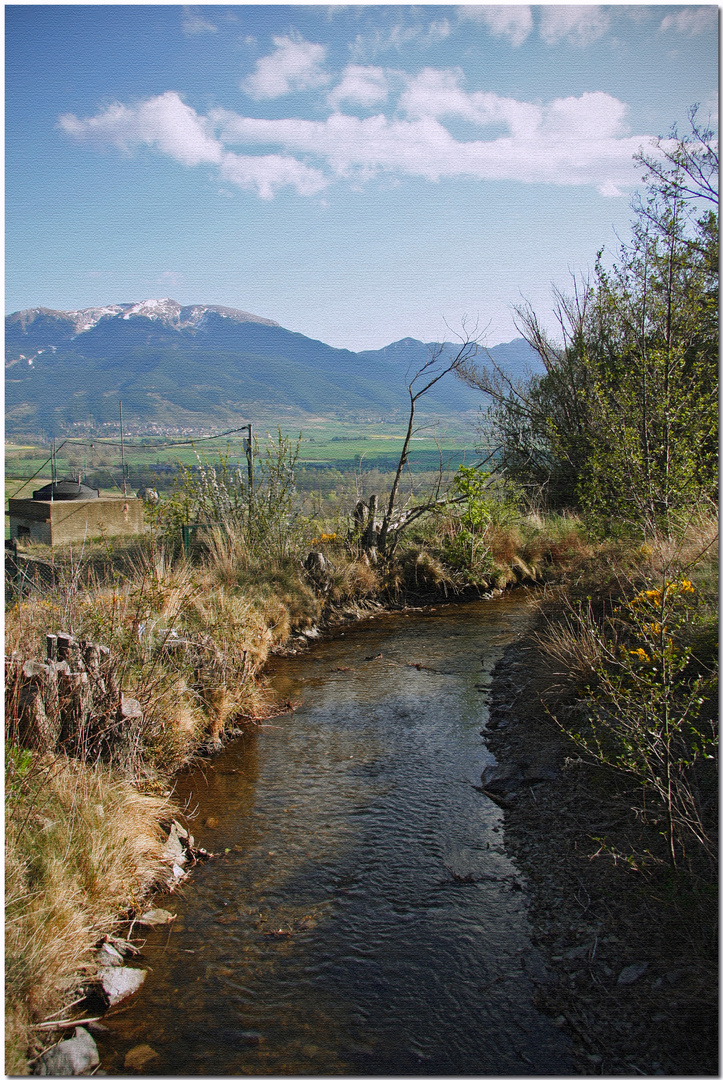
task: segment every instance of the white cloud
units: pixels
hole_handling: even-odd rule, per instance
[[[298,119],[263,120],[220,111],[213,114],[222,141],[227,144],[260,145],[277,144],[288,153],[312,155],[325,162],[336,176],[365,180],[381,171],[419,176],[435,182],[444,177],[466,176],[479,179],[576,185],[593,185],[606,195],[617,194],[634,180],[633,155],[646,137],[626,137],[623,131],[624,104],[604,93],[583,94],[580,98],[557,99],[546,106],[500,98],[493,94],[466,94],[455,84],[454,73],[426,72],[426,87],[412,86],[405,100],[409,119],[389,119],[382,114],[362,119],[337,112],[323,122]],[[492,122],[505,124],[507,132],[490,139],[457,141],[438,119],[445,115],[463,116],[481,126]]]
[[[293,33],[289,36],[280,36],[272,38],[276,48],[274,52],[258,60],[255,71],[242,83],[242,87],[255,99],[271,99],[285,95],[294,90],[304,90],[327,84],[329,77],[322,67],[326,54],[325,46],[305,41],[300,35]]]
[[[192,36],[207,33],[214,33],[218,32],[218,28],[200,14],[198,8],[190,6],[183,6],[182,27],[183,33],[188,36]]]
[[[598,6],[575,6],[541,5],[540,10],[540,36],[546,43],[551,44],[564,40],[579,47],[585,47],[606,33],[610,25],[610,16],[609,11]]]
[[[295,188],[300,195],[313,195],[324,189],[329,182],[321,170],[310,167],[292,157],[274,154],[266,155],[238,155],[231,152],[224,155],[221,167],[221,174],[224,179],[242,188],[256,190],[260,197],[267,200],[271,199],[280,188],[287,186]]]
[[[527,5],[518,5],[487,5],[463,6],[457,10],[461,18],[471,19],[485,23],[492,35],[496,37],[507,37],[514,47],[518,47],[526,40],[533,28],[532,9]]]
[[[73,138],[98,146],[112,145],[125,152],[144,145],[155,149],[186,166],[194,166],[204,163],[217,165],[223,179],[242,188],[254,190],[264,199],[272,198],[278,188],[292,186],[302,195],[311,195],[327,186],[328,181],[320,170],[308,167],[294,158],[276,154],[241,156],[227,151],[213,135],[210,121],[183,103],[176,92],[168,92],[134,107],[113,104],[94,117],[82,120],[69,113],[59,118],[59,127]]]
[[[636,180],[632,156],[649,138],[629,135],[625,125],[626,104],[606,93],[596,92],[556,99],[544,105],[484,92],[467,93],[461,85],[462,72],[427,68],[415,77],[408,77],[393,116],[379,114],[362,118],[337,111],[323,120],[253,118],[217,108],[205,118],[183,103],[174,91],[132,107],[115,104],[92,118],[60,117],[60,127],[73,138],[127,150],[145,144],[188,166],[209,163],[218,167],[219,179],[270,199],[282,187],[290,187],[306,197],[323,191],[336,177],[362,184],[381,172],[395,179],[405,175],[436,181],[446,177],[467,177],[483,180],[564,185],[593,185],[606,196],[619,195]],[[346,84],[346,100],[370,100],[385,87],[385,73],[377,69],[349,67],[336,93]],[[447,117],[462,118],[479,129],[479,136],[461,141],[443,123]]]
[[[714,33],[717,27],[718,11],[717,6],[702,6],[698,7],[688,7],[671,14],[664,16],[660,26],[661,31],[673,30],[678,33],[687,36],[693,36],[705,33]]]
[[[222,147],[212,134],[208,121],[184,103],[175,91],[170,91],[132,107],[114,103],[93,118],[79,119],[73,114],[65,114],[59,118],[59,126],[67,134],[79,141],[84,141],[99,145],[111,144],[126,152],[143,145],[155,148],[185,165],[192,166],[204,162],[221,163]]]
[[[348,101],[367,107],[384,102],[388,95],[388,86],[386,76],[381,68],[349,64],[343,72],[342,81],[330,93],[327,99],[330,105],[335,108],[343,101]]]
[[[613,139],[622,134],[626,107],[623,103],[607,94],[599,91],[583,93],[579,98],[570,97],[553,101],[547,111],[545,126],[546,132],[549,137],[559,136],[566,139],[591,141]]]
[[[448,71],[426,68],[416,77],[408,79],[406,88],[399,100],[399,107],[409,118],[456,116],[482,126],[494,124],[505,124],[513,136],[522,138],[533,133],[539,125],[542,112],[540,106],[503,97],[487,92],[466,93],[459,84],[463,74],[459,71]]]

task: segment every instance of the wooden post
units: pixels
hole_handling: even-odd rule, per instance
[[[369,500],[369,515],[363,539],[363,546],[367,551],[377,547],[376,521],[377,495],[372,493]]]
[[[248,471],[249,493],[252,493],[254,484],[253,473],[253,431],[252,426],[249,422],[248,427],[249,436],[246,448],[248,467]]]

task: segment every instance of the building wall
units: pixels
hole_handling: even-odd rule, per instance
[[[22,544],[35,542],[54,545],[96,538],[139,535],[144,532],[143,501],[136,498],[107,498],[47,502],[30,499],[9,499],[10,537]]]

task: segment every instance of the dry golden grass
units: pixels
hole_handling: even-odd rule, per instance
[[[597,673],[614,654],[611,624],[605,625],[602,612],[609,609],[610,599],[628,596],[643,583],[652,583],[685,575],[692,578],[702,607],[697,613],[702,635],[707,634],[706,619],[713,631],[717,618],[718,576],[718,521],[714,515],[697,515],[683,525],[678,536],[645,542],[607,542],[594,545],[584,542],[573,533],[564,533],[550,548],[563,553],[557,565],[576,569],[563,609],[552,616],[538,640],[543,652],[555,663],[556,673],[566,680],[583,686],[593,684]],[[577,602],[573,599],[581,594],[583,588],[592,591],[596,601]]]
[[[355,602],[361,599],[375,597],[380,591],[382,579],[378,570],[371,565],[367,557],[363,557],[344,562],[337,557],[337,566],[334,572],[330,595],[333,602],[339,604],[350,601]]]
[[[548,620],[547,627],[535,636],[542,652],[550,660],[556,675],[566,683],[573,683],[585,686],[595,682],[598,672],[608,655],[600,630],[588,604],[587,608],[577,611],[571,607]]]
[[[225,585],[230,586],[238,583],[239,573],[249,569],[249,553],[243,534],[238,530],[229,527],[225,530],[217,529],[210,531],[205,538],[206,549],[205,565],[216,580]]]
[[[495,563],[500,566],[510,566],[513,559],[523,548],[523,538],[519,529],[515,526],[500,526],[490,525],[485,533],[485,543]]]
[[[455,592],[459,585],[459,574],[454,574],[444,564],[440,558],[425,548],[419,550],[412,550],[404,561],[405,572],[408,584],[412,586],[438,590],[442,589]]]
[[[6,796],[5,870],[6,874],[6,1034],[9,1060],[16,1066],[26,1058],[33,1036],[28,1024],[42,1019],[77,983],[78,975],[92,960],[91,948],[114,926],[120,913],[140,905],[143,897],[164,875],[160,822],[172,816],[168,801],[143,795],[127,783],[114,779],[106,769],[58,757],[32,758],[15,754],[10,759]]]

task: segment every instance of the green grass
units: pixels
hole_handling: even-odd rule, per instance
[[[405,433],[405,424],[368,425],[319,420],[307,426],[302,433],[299,464],[326,464],[355,469],[359,463],[395,467]],[[155,465],[196,465],[198,452],[212,460],[219,453],[229,453],[231,460],[245,461],[240,435],[210,441],[199,437],[193,445],[167,446],[167,442],[180,441],[172,438],[162,439],[126,439],[125,454],[132,484],[135,472],[140,469],[153,471]],[[87,473],[108,475],[107,487],[110,491],[121,479],[121,461],[120,446],[107,440],[86,438],[75,442],[69,439],[57,454],[57,470],[59,477],[74,473],[78,468]],[[5,443],[5,474],[8,497],[25,497],[36,486],[51,479],[50,447],[30,444]],[[439,447],[432,431],[421,430],[412,440],[412,460],[426,468],[435,467],[440,447],[445,457],[453,456],[455,462],[475,460],[473,432],[460,429],[439,433]],[[254,431],[259,445],[266,440],[267,429],[261,425]],[[300,433],[297,428],[289,428],[285,433],[294,438]]]

